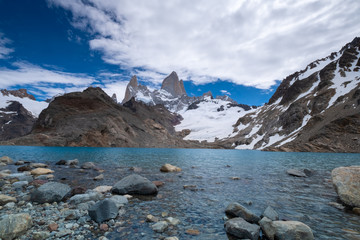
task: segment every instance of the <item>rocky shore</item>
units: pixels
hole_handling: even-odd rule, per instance
[[[190,228],[183,228],[186,224],[170,211],[157,213],[141,208],[143,199],[161,198],[164,181],[151,181],[140,175],[141,169],[137,167],[129,169],[130,173],[118,181],[114,180],[109,185],[101,185],[106,173],[101,167],[91,162],[81,164],[76,160],[60,160],[54,165],[49,165],[42,163],[19,161],[15,162],[9,157],[0,157],[0,239],[113,239],[115,235],[121,238],[133,234],[133,239],[164,239],[169,240],[184,239],[183,235],[196,239],[201,239],[201,229]],[[233,202],[225,208],[224,229],[230,239],[314,239],[314,235],[310,227],[301,222],[282,219],[274,208],[269,206],[264,210],[262,215],[258,216],[238,202]],[[344,205],[339,204],[334,207],[351,209],[356,213],[360,206],[358,205],[359,177],[358,166],[348,169],[333,170],[333,183]],[[346,184],[339,176],[348,175],[352,172],[352,184],[347,191],[353,193],[354,204],[349,204],[343,196],[343,188]],[[311,177],[311,170],[288,169],[289,177],[302,178]],[[159,167],[159,173],[168,174],[177,174],[183,170],[178,167],[167,164]],[[81,175],[74,177],[75,181],[68,182],[65,173],[74,174],[74,170],[79,174],[87,174],[86,184],[73,184],[82,182]],[[134,216],[128,214],[130,206],[136,205],[140,207],[141,214]],[[195,185],[183,185],[184,191],[202,191]],[[150,238],[147,232],[141,231],[144,225],[153,232]],[[240,180],[234,176],[231,180]]]

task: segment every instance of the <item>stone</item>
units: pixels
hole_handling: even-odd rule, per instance
[[[163,186],[165,183],[161,181],[152,181],[155,185],[157,187]]]
[[[16,179],[19,181],[27,181],[29,182],[33,181],[33,177],[27,172],[23,172],[21,173],[13,173],[7,176],[6,175],[6,179],[11,179],[9,180]]]
[[[72,196],[69,200],[69,203],[72,204],[76,205],[84,202],[93,201],[97,201],[103,198],[103,195],[97,192],[93,191],[88,191],[84,194],[80,194]]]
[[[355,214],[360,215],[360,208],[356,207],[351,210],[355,213]]]
[[[118,195],[114,195],[116,196],[113,196],[109,199],[111,200],[115,203],[118,208],[122,207],[126,204],[128,204],[128,199],[126,197]]]
[[[0,206],[2,206],[10,202],[15,202],[17,201],[15,197],[7,196],[9,195],[0,194]]]
[[[60,165],[75,166],[79,164],[79,163],[78,159],[73,159],[75,160],[62,160],[58,161],[55,165]]]
[[[82,164],[81,167],[83,169],[97,169],[97,166],[92,162],[86,162]]]
[[[277,212],[270,206],[268,206],[265,210],[261,217],[266,217],[273,221],[279,220],[279,216]]]
[[[100,224],[100,228],[99,226],[100,230],[104,231],[108,231],[109,230],[109,226],[106,224]]]
[[[303,223],[296,221],[272,221],[268,218],[264,217],[259,223],[263,232],[269,240],[276,240],[313,240],[314,238],[311,228]]]
[[[17,189],[21,189],[29,184],[28,181],[17,181],[19,182],[14,182],[12,185],[13,188]]]
[[[259,223],[257,222],[261,219],[260,218],[245,207],[238,203],[234,202],[228,205],[225,211],[225,213],[231,217],[238,217],[242,218],[250,223]]]
[[[169,218],[166,218],[166,221],[170,224],[174,226],[180,224],[180,220],[176,218],[171,217],[167,217]]]
[[[33,223],[30,215],[26,213],[19,213],[21,214],[2,215],[0,219],[0,239],[4,239],[5,240],[9,239],[13,239],[22,235],[30,228],[31,228]]]
[[[122,179],[115,184],[112,189],[112,193],[123,195],[128,194],[149,195],[156,194],[158,191],[157,187],[150,181],[146,178],[136,174],[132,174]]]
[[[79,194],[83,194],[88,190],[84,187],[80,186],[77,186],[73,188],[72,187],[71,194],[69,195],[73,196]]]
[[[87,202],[81,203],[77,205],[77,209],[82,210],[86,210],[86,211],[94,205],[95,205],[95,202],[93,201],[89,201]]]
[[[165,240],[180,240],[175,236],[171,236],[173,237],[166,237]]]
[[[258,240],[260,231],[260,227],[256,224],[252,224],[244,220],[243,218],[237,217],[238,218],[233,218],[227,221],[224,226],[225,226],[225,231],[229,234],[236,237],[241,239],[245,239]]]
[[[12,164],[13,162],[13,161],[10,157],[6,156],[4,156],[0,158],[0,162],[3,163],[8,164]]]
[[[15,161],[15,165],[24,165],[26,163],[24,161],[20,160],[16,162]]]
[[[70,209],[68,210],[62,211],[60,215],[60,216],[66,220],[78,220],[81,216],[80,211],[77,209]]]
[[[50,237],[50,233],[46,231],[41,231],[39,232],[34,232],[32,238],[34,240],[44,240],[49,238]]]
[[[62,200],[66,195],[70,193],[71,189],[68,185],[56,182],[49,182],[42,185],[31,193],[31,201],[41,203],[47,203],[58,202]]]
[[[15,207],[15,203],[14,202],[10,202],[6,204],[5,203],[4,208],[11,209]]]
[[[345,208],[346,207],[341,204],[336,202],[330,202],[328,203],[331,207],[332,206],[340,210],[344,210]]]
[[[116,218],[116,217],[118,214],[118,209],[116,205],[112,200],[108,199],[104,199],[104,200],[98,202],[88,210],[89,215],[91,218],[93,220],[98,223],[102,223],[104,221]]]
[[[101,174],[99,175],[95,177],[94,176],[94,180],[103,180],[104,178],[104,176],[105,175]]]
[[[155,232],[162,233],[168,228],[168,223],[165,221],[160,221],[156,223],[151,226],[151,227]]]
[[[110,192],[112,188],[112,186],[107,186],[103,185],[105,186],[99,186],[93,189],[95,191],[99,193],[103,193]]]
[[[176,166],[174,166],[170,164],[164,164],[160,169],[161,172],[180,172],[181,170],[182,169]]]
[[[348,167],[342,167],[336,168],[331,172],[332,180],[333,184],[338,195],[341,201],[345,204],[352,207],[360,207],[360,166],[352,166]]]
[[[191,235],[196,236],[200,234],[200,231],[196,229],[188,229],[184,232],[187,234]]]
[[[29,166],[31,165],[24,165],[26,166],[22,166],[18,168],[17,169],[18,172],[30,171],[33,169]]]
[[[48,165],[43,163],[30,163],[30,167],[33,169],[38,168],[48,168]]]
[[[307,176],[303,170],[295,169],[289,169],[288,171],[287,169],[287,174],[288,174],[292,176],[299,177],[307,177]]]
[[[158,222],[159,220],[160,219],[150,214],[146,216],[146,221],[149,222]]]
[[[44,175],[49,174],[54,172],[53,170],[45,168],[36,168],[32,170],[31,171],[31,175]]]

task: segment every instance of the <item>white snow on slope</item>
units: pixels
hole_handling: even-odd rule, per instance
[[[201,141],[206,140],[209,142],[214,142],[216,138],[222,139],[228,137],[232,134],[233,130],[233,126],[239,118],[255,110],[246,111],[240,107],[229,107],[227,106],[230,102],[217,99],[210,99],[210,97],[204,101],[200,102],[197,109],[189,110],[184,110],[179,112],[182,116],[184,118],[180,124],[175,127],[176,131],[180,131],[184,129],[190,129],[192,132],[183,139],[188,140],[197,140]],[[224,107],[224,111],[216,111],[222,106]]]
[[[43,109],[47,108],[48,104],[47,102],[42,102],[33,100],[28,98],[24,98],[16,97],[12,95],[7,96],[3,96],[0,92],[0,108],[5,108],[12,102],[10,101],[15,101],[20,102],[23,106],[23,107],[29,111],[37,118]]]

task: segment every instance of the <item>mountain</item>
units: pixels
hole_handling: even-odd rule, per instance
[[[48,107],[41,112],[30,134],[19,138],[13,139],[4,144],[27,145],[64,146],[124,147],[217,147],[214,145],[202,145],[197,142],[183,140],[180,135],[175,132],[174,125],[178,123],[181,119],[179,115],[169,112],[166,108],[160,105],[150,106],[132,99],[122,105],[118,104],[101,89],[91,87],[81,92],[76,92],[70,93],[57,97],[50,103]]]
[[[47,103],[42,102],[38,102],[33,95],[28,94],[26,89],[10,90],[2,89],[0,92],[0,141],[5,140],[11,139],[17,137],[24,136],[30,132],[35,121],[42,109],[46,108]]]
[[[234,135],[226,139],[222,139],[222,144],[228,147],[233,146],[237,149],[253,149],[277,151],[339,152],[360,152],[360,38],[356,37],[352,42],[347,44],[338,52],[332,53],[327,57],[312,62],[303,70],[296,72],[285,78],[267,104],[239,118],[234,126]]]

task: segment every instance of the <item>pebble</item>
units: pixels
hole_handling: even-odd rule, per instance
[[[50,232],[55,231],[57,230],[59,226],[58,225],[57,223],[51,223],[48,225],[48,229]]]
[[[196,236],[200,234],[200,231],[196,229],[188,229],[186,230],[186,234],[187,234],[191,235]]]
[[[109,226],[106,224],[100,224],[100,230],[104,231],[108,231],[109,230]]]

